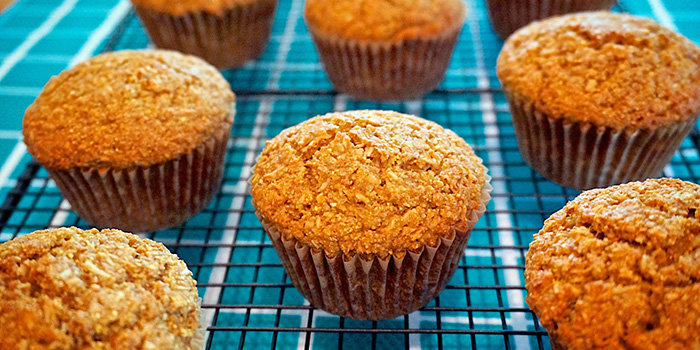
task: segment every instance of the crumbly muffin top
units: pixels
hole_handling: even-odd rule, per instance
[[[498,59],[497,74],[506,91],[513,94],[519,99],[534,103],[535,108],[553,118],[559,118],[572,122],[587,122],[620,130],[626,127],[653,129],[700,115],[700,49],[689,40],[648,19],[628,15],[605,12],[592,12],[551,18],[531,24],[513,34],[506,42]]]
[[[482,206],[482,190],[485,184],[485,168],[467,143],[457,135],[432,122],[413,116],[387,111],[353,111],[319,116],[287,129],[267,143],[255,166],[251,191],[258,216],[270,222],[287,238],[293,237],[333,257],[341,252],[350,255],[356,254],[403,255],[406,250],[416,250],[426,245],[435,246],[439,238],[451,234],[454,228],[467,230],[468,215]]]
[[[170,51],[122,51],[102,54],[63,72],[50,80],[40,95],[26,111],[23,123],[23,135],[29,151],[44,166],[55,169],[64,169],[74,167],[110,168],[125,168],[135,166],[147,166],[170,160],[190,152],[219,133],[228,132],[233,121],[234,96],[228,84],[218,71],[201,59]]]
[[[73,227],[38,231],[0,245],[0,323],[7,330],[0,339],[0,348],[8,350],[71,349],[141,349],[145,350],[166,349],[193,349],[190,344],[199,326],[199,300],[195,282],[185,264],[161,244],[116,230],[94,230],[84,231]]]
[[[404,39],[423,38],[429,38],[455,29],[462,26],[466,17],[466,6],[462,0],[337,0],[333,1],[323,0],[307,0],[304,13],[306,24],[326,34],[333,35],[347,39],[374,41],[400,41]]]
[[[572,349],[691,349],[700,347],[700,305],[697,301],[700,297],[700,186],[674,179],[660,179],[632,183],[584,192],[547,220],[543,228],[534,238],[527,255],[525,276],[528,293],[527,302],[539,317],[543,326],[555,334],[558,341]]]
[[[189,12],[206,12],[214,14],[221,14],[225,11],[241,4],[249,4],[259,0],[131,0],[132,4],[137,7],[147,8],[153,10],[168,13],[176,16],[185,14]]]

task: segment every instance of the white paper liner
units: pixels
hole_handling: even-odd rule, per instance
[[[653,131],[642,129],[631,130],[625,129],[617,131],[611,128],[599,127],[589,123],[568,123],[561,119],[551,118],[537,111],[532,103],[522,101],[511,93],[505,93],[509,103],[514,127],[519,149],[526,163],[543,176],[560,185],[579,190],[598,188],[656,177],[661,173],[663,169],[697,121],[697,116],[684,121],[657,128]]]
[[[435,89],[444,78],[446,72],[464,22],[443,34],[430,38],[405,39],[397,42],[373,42],[345,39],[323,33],[306,22],[328,77],[335,89],[359,99],[374,100],[401,100],[418,98]]]
[[[121,170],[85,168],[70,168],[65,170],[47,169],[48,173],[55,182],[61,193],[80,217],[91,225],[101,228],[115,228],[134,233],[149,232],[179,225],[199,212],[209,203],[219,189],[223,174],[227,143],[230,132],[230,127],[220,131],[209,140],[192,151],[173,160],[147,167],[135,167]]]
[[[330,313],[360,320],[374,320],[389,319],[415,311],[424,306],[441,292],[454,274],[465,249],[473,227],[486,210],[492,188],[490,184],[491,177],[487,174],[486,179],[481,195],[482,202],[480,208],[469,213],[468,229],[464,231],[455,230],[449,237],[441,238],[436,247],[426,246],[417,252],[408,252],[402,257],[392,255],[384,259],[377,256],[367,260],[357,255],[350,257],[342,253],[334,257],[328,257],[323,251],[315,251],[306,244],[295,239],[286,240],[276,228],[256,211],[257,215],[282,261],[285,271],[294,285],[312,305]]]
[[[235,5],[231,8],[223,10],[221,14],[206,12],[188,12],[179,16],[139,6],[134,7],[149,36],[155,45],[160,48],[175,50],[185,53],[199,56],[220,69],[240,67],[248,61],[257,59],[262,55],[269,41],[272,26],[278,0],[257,0]]]
[[[495,31],[503,40],[518,29],[534,21],[553,16],[576,12],[603,10],[609,9],[616,4],[617,0],[486,0],[489,19]]]

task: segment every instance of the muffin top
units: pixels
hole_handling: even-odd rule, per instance
[[[648,19],[628,15],[605,12],[592,12],[556,17],[533,23],[519,30],[507,40],[498,59],[497,68],[498,76],[507,93],[514,94],[518,99],[533,103],[536,109],[552,118],[563,119],[570,122],[586,122],[619,130],[627,127],[652,129],[678,121],[683,121],[700,114],[700,49],[689,40]]]
[[[199,300],[195,283],[186,265],[161,244],[116,230],[85,231],[73,227],[38,231],[0,245],[0,324],[12,332],[5,332],[0,339],[0,348],[9,350],[30,349],[192,349],[191,343],[199,324]]]
[[[466,17],[466,6],[462,0],[336,0],[332,1],[324,0],[307,0],[304,15],[307,25],[326,34],[354,40],[377,41],[400,41],[404,39],[423,38],[429,38],[461,27]]]
[[[440,238],[450,235],[456,226],[460,231],[468,229],[468,215],[482,206],[482,193],[485,183],[485,168],[466,142],[455,134],[432,122],[413,116],[387,111],[353,111],[319,116],[287,129],[268,143],[259,158],[253,174],[251,192],[258,216],[274,225],[286,239],[294,238],[333,257],[340,253],[353,254],[403,255],[406,250],[416,251],[425,245],[435,246]]]
[[[63,169],[74,167],[113,168],[119,169],[135,166],[147,166],[167,161],[188,153],[220,133],[228,133],[233,121],[234,96],[228,84],[218,71],[201,59],[170,51],[122,51],[102,54],[63,72],[50,80],[40,95],[26,111],[23,123],[24,139],[29,151],[46,168]]]
[[[700,345],[697,331],[700,327],[700,243],[700,186],[674,179],[654,179],[585,192],[549,218],[530,246],[527,256],[525,276],[528,293],[527,302],[539,317],[543,326],[556,334],[556,340],[572,349],[691,349]]]
[[[207,12],[215,14],[221,14],[228,9],[230,9],[240,4],[247,4],[255,2],[260,0],[130,0],[134,6],[146,8],[153,10],[167,13],[178,16],[183,15],[189,12]]]

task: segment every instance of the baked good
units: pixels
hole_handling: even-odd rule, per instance
[[[420,97],[436,88],[443,79],[466,16],[466,6],[462,0],[400,0],[396,1],[380,0],[306,0],[304,18],[311,34],[329,79],[337,90],[357,98],[373,100],[400,100]]]
[[[23,122],[23,135],[28,151],[45,167],[63,195],[82,219],[97,227],[111,227],[136,232],[151,231],[178,225],[203,209],[217,192],[221,182],[227,142],[235,113],[234,96],[225,80],[217,70],[198,58],[174,52],[157,51],[124,51],[102,54],[65,71],[51,79],[39,96],[27,110]]]
[[[485,210],[491,188],[482,161],[460,137],[434,123],[417,117],[389,111],[350,111],[319,116],[287,129],[267,143],[257,162],[251,181],[252,202],[256,213],[279,255],[287,273],[298,290],[315,306],[332,313],[357,319],[388,319],[417,310],[439,294],[453,274],[462,255],[473,226]]]
[[[260,58],[268,44],[278,0],[131,0],[134,8],[149,37],[158,48],[175,50],[201,57],[213,65],[221,69],[236,68],[249,61]]]
[[[518,29],[534,21],[544,19],[549,17],[571,13],[580,12],[602,10],[607,10],[613,7],[617,2],[616,0],[486,0],[486,5],[489,19],[494,30],[500,38],[505,39]]]
[[[689,40],[648,19],[630,15],[605,12],[595,12],[556,17],[531,24],[512,35],[503,47],[497,63],[497,72],[509,104],[519,148],[526,162],[540,174],[561,185],[577,189],[601,187],[658,176],[695,123],[700,112],[700,49]]]
[[[700,191],[699,185],[674,179],[654,179],[584,192],[546,220],[541,231],[536,234],[527,254],[525,276],[528,303],[549,333],[553,350],[631,349],[656,349],[673,350],[700,348],[700,305],[697,301],[700,296]]]
[[[7,350],[70,349],[168,349],[179,350],[202,349],[203,333],[199,323],[200,308],[196,285],[186,265],[161,244],[116,230],[94,230],[85,231],[72,227],[37,231],[0,245],[0,323],[7,330],[0,339],[0,348]]]

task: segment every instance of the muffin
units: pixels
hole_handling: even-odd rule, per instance
[[[561,185],[576,189],[590,189],[658,176],[695,123],[700,113],[700,49],[687,39],[647,19],[629,15],[597,12],[557,17],[534,23],[513,34],[505,44],[498,59],[497,72],[509,104],[519,148],[526,163],[545,177]]]
[[[378,0],[338,0],[334,1],[320,0],[306,0],[304,17],[328,77],[335,88],[356,98],[372,100],[397,100],[418,98],[436,88],[443,79],[466,17],[466,6],[462,0],[400,0],[396,1]]]
[[[0,339],[0,348],[7,350],[44,349],[163,349],[181,350],[201,349],[204,344],[199,320],[200,308],[196,284],[185,264],[161,244],[116,230],[94,230],[85,231],[73,227],[40,231],[0,244],[0,323],[6,331]]]
[[[267,143],[256,164],[251,181],[252,203],[263,227],[269,236],[293,284],[311,304],[330,313],[362,320],[376,320],[393,318],[419,309],[439,294],[454,273],[475,223],[485,211],[491,189],[485,167],[466,142],[452,132],[418,117],[387,111],[350,111],[319,116],[287,129]]]
[[[278,0],[131,0],[135,10],[153,43],[159,48],[175,50],[200,57],[217,67],[223,69],[241,67],[244,63],[261,57],[268,43]]]
[[[575,349],[579,350],[598,349],[700,349],[700,305],[697,301],[700,297],[700,192],[699,185],[674,179],[654,179],[585,192],[547,219],[541,231],[536,234],[527,254],[525,276],[528,303],[549,333],[553,350]]]
[[[613,7],[617,2],[616,0],[486,0],[486,3],[489,19],[494,30],[500,38],[505,39],[518,29],[534,21],[543,19],[554,16],[577,12],[603,10],[607,10]]]
[[[93,226],[117,228],[134,232],[146,232],[179,225],[203,209],[217,192],[221,182],[227,144],[234,115],[234,96],[228,84],[215,68],[198,58],[167,51],[122,51],[99,55],[51,79],[39,96],[27,110],[23,122],[23,135],[28,151],[42,164],[77,214]]]

